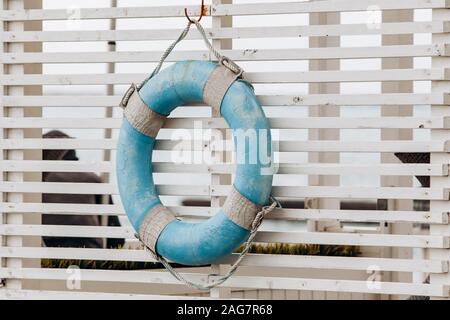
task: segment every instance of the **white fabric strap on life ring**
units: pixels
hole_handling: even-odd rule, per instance
[[[128,91],[132,90],[131,94],[127,98],[126,103],[123,104],[124,109],[124,115],[132,127],[143,134],[150,137],[156,137],[159,131],[162,127],[167,117],[163,115],[157,113],[150,109],[142,100],[139,95],[137,90],[136,85],[133,84]]]
[[[261,209],[262,207],[255,204],[246,198],[242,195],[232,186],[231,191],[226,200],[222,208],[225,215],[232,221],[243,228],[251,231],[252,224],[257,214]]]
[[[237,74],[228,68],[221,64],[218,64],[217,66],[211,73],[203,88],[203,101],[214,109],[219,110],[223,99],[230,86],[241,76],[241,74]]]
[[[151,209],[146,215],[141,224],[139,231],[139,240],[140,238],[152,252],[156,253],[156,243],[158,238],[160,234],[167,225],[171,222],[176,219],[172,212],[164,206],[160,204],[158,204]]]
[[[222,209],[225,215],[232,221],[243,228],[250,230],[252,229],[252,225],[255,220],[257,213],[261,211],[262,207],[255,204],[243,196],[232,186],[231,191],[226,200]],[[159,236],[165,227],[171,222],[177,218],[174,215],[169,209],[159,203],[149,211],[142,222],[139,231],[139,239],[141,239],[152,252],[156,252],[156,243]]]

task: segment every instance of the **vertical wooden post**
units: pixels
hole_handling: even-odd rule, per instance
[[[114,96],[114,84],[106,84],[106,96]],[[111,161],[111,149],[103,149],[103,161]],[[116,41],[112,41],[108,41],[107,46],[108,52],[116,52]],[[115,62],[109,62],[107,65],[107,73],[110,74],[115,73]],[[112,128],[105,128],[104,131],[103,136],[106,140],[112,138]],[[105,107],[105,118],[113,118],[113,107]],[[109,29],[115,32],[116,28],[116,19],[112,17],[109,21]],[[102,179],[104,183],[110,182],[110,173],[105,171],[102,175]],[[117,8],[117,0],[110,0],[110,8]],[[109,199],[109,195],[105,195],[102,200],[103,204],[108,204]]]
[[[309,16],[309,25],[315,25],[340,24],[340,12],[335,13],[311,13]],[[309,129],[308,140],[340,140],[340,129]],[[325,106],[309,106],[309,117],[339,117],[340,113],[340,106]],[[309,37],[309,48],[330,47],[340,47],[340,36],[323,36],[321,37]],[[340,83],[312,83],[309,86],[309,94],[335,94],[340,92]],[[340,60],[333,59],[327,60],[309,60],[309,71],[328,70],[340,70]],[[326,176],[308,175],[308,185],[315,186],[340,186],[340,176]],[[311,152],[308,156],[308,163],[340,163],[340,153],[321,153]],[[317,208],[326,209],[340,209],[340,199],[319,199],[315,200],[309,199],[305,199],[305,206],[309,203],[315,203]],[[339,228],[339,223],[333,222],[308,222],[308,231],[322,231],[331,230],[331,228]],[[314,208],[310,205],[309,208]]]
[[[414,10],[394,10],[392,11],[382,11],[382,23],[409,22],[414,21]],[[413,133],[411,129],[380,129],[380,140],[413,140]],[[383,82],[381,89],[382,93],[412,93],[414,90],[412,81],[402,81],[400,82]],[[382,69],[414,69],[413,58],[382,58]],[[412,177],[408,176],[386,176],[380,178],[380,187],[412,187]],[[381,117],[398,116],[413,116],[413,106],[397,106],[392,105],[381,107]],[[382,46],[397,45],[409,45],[414,43],[413,33],[404,35],[382,35]],[[392,234],[412,234],[412,223],[398,223],[386,225],[383,223],[380,225],[382,232]],[[405,248],[395,248],[386,248],[385,255],[393,258],[412,259],[412,250]],[[409,211],[413,210],[413,200],[396,200],[388,201],[388,210],[402,210]],[[411,282],[411,275],[404,273],[385,273],[383,280],[388,281]],[[381,163],[398,163],[401,161],[396,158],[394,154],[388,153],[382,153],[380,156]],[[398,296],[391,296],[391,298],[398,298]]]
[[[111,161],[111,149],[103,149],[103,161],[107,162]],[[112,40],[107,42],[107,48],[108,52],[116,52],[116,41]],[[108,119],[113,117],[113,106],[105,107],[104,117]],[[106,84],[106,96],[114,96],[114,84]],[[110,74],[115,73],[116,62],[109,62],[107,65],[107,73]],[[101,178],[104,183],[110,183],[111,176],[109,172],[104,172],[101,174]],[[112,138],[112,128],[105,128],[103,131],[103,138],[108,139]],[[116,19],[112,17],[109,21],[109,29],[113,31],[116,30]],[[109,204],[110,194],[103,194],[101,198],[102,204]],[[101,218],[102,225],[107,226],[108,224],[108,215],[102,215]],[[117,8],[117,0],[110,0],[110,8]],[[107,246],[107,242],[106,238],[103,238],[103,246],[106,247]]]
[[[225,27],[232,27],[232,17],[224,17],[212,16],[212,27],[213,31]],[[228,174],[219,174],[211,173],[211,185],[230,184],[231,182],[231,176]],[[215,288],[210,290],[210,296],[214,298],[227,298],[231,297],[231,290],[228,288]],[[232,39],[214,39],[213,37],[212,42],[213,46],[218,49],[232,49]],[[227,266],[223,265],[211,265],[211,274],[222,274],[227,271]],[[215,196],[211,196],[211,207],[221,207],[225,199],[223,197]],[[212,5],[227,4],[231,4],[233,0],[212,0]],[[218,152],[214,152],[212,159],[220,159],[219,161],[226,159],[223,153]],[[220,113],[218,110],[212,109],[211,117],[220,117]],[[222,130],[222,136],[226,138],[226,130]]]
[[[42,63],[32,63],[24,65],[24,74],[42,74]],[[41,224],[41,215],[34,213],[24,213],[23,220],[23,224]],[[28,128],[23,130],[25,139],[32,138],[38,139],[42,138],[42,128]],[[28,247],[37,247],[41,246],[42,240],[40,236],[34,236],[32,237],[27,237],[23,239],[23,246]],[[24,160],[42,160],[42,150],[24,150]],[[42,31],[42,21],[26,21],[24,24],[24,31]],[[24,95],[30,95],[37,96],[42,95],[42,85],[33,85],[24,87]],[[28,107],[24,109],[24,117],[42,117],[42,107]],[[39,172],[24,172],[23,177],[24,181],[42,182],[42,174]],[[24,43],[24,52],[42,52],[42,42]],[[42,201],[42,197],[40,193],[25,193],[23,196],[23,201],[26,202],[38,203]],[[24,0],[24,5],[25,9],[42,9],[42,0]],[[39,268],[41,264],[41,259],[26,259],[22,262],[24,268]],[[39,286],[36,281],[24,280],[22,283],[22,288],[29,289],[35,289]]]
[[[2,102],[0,100],[0,119],[6,116],[5,108]],[[6,224],[6,215],[0,209],[0,224]],[[5,48],[4,43],[2,38],[0,38],[0,54],[3,54],[5,52]],[[0,140],[2,140],[6,137],[5,132],[6,131],[4,127],[0,127]],[[0,148],[0,161],[2,161],[6,158],[6,154],[4,150]],[[0,182],[3,182],[5,179],[5,172],[0,168]],[[0,96],[4,96],[5,92],[4,84],[0,83]],[[0,34],[3,34],[5,21],[0,20]],[[0,201],[1,203],[5,202],[6,198],[4,192],[0,192]],[[6,259],[3,259],[0,255],[0,268],[5,267]],[[0,246],[4,246],[6,245],[4,236],[0,235]],[[0,75],[4,75],[4,65],[0,60]],[[0,0],[0,10],[4,10],[5,0]],[[0,289],[3,285],[3,281],[0,278]]]
[[[428,259],[437,259],[446,261],[450,261],[450,249],[428,249]],[[430,284],[435,285],[450,286],[450,272],[439,274],[430,274]],[[450,201],[446,200],[434,200],[430,202],[430,212],[450,212]],[[450,109],[447,102],[446,105],[431,105],[431,117],[450,117]],[[450,237],[450,224],[443,225],[430,225],[430,234],[434,236],[441,236]],[[448,94],[450,91],[450,81],[432,81],[432,93]],[[445,55],[432,58],[432,68],[437,68],[442,70],[446,70],[450,64],[450,57]],[[450,155],[447,151],[440,153],[431,153],[431,164],[450,164]],[[450,176],[442,177],[431,177],[431,188],[450,188]],[[433,21],[450,21],[450,9],[433,9],[432,18]],[[450,137],[448,129],[431,129],[431,140],[448,141]],[[450,33],[441,33],[432,35],[432,44],[446,44],[450,43]]]
[[[23,213],[7,213],[5,224],[10,224],[19,225],[23,223]],[[25,117],[24,107],[10,107],[5,110],[5,117]],[[24,0],[7,0],[3,7],[10,10],[24,9]],[[14,139],[24,139],[24,129],[7,129],[5,138]],[[24,96],[24,87],[20,86],[9,86],[3,94],[13,96]],[[11,247],[22,247],[22,236],[6,236],[6,246]],[[24,74],[24,66],[19,64],[4,66],[5,73],[10,74]],[[15,53],[20,53],[24,52],[24,45],[21,43],[10,43],[4,47],[6,52]],[[24,156],[23,150],[8,150],[6,153],[6,159],[11,160],[23,160]],[[24,23],[20,21],[15,21],[6,23],[6,30],[11,31],[24,31]],[[6,201],[11,202],[22,203],[24,200],[23,194],[19,192],[15,193],[10,193],[6,194]],[[6,175],[6,181],[22,182],[24,177],[22,172],[11,172]],[[19,269],[22,267],[22,259],[18,258],[8,258],[6,262],[7,267]],[[23,283],[18,279],[11,279],[6,282],[7,289],[21,289]]]

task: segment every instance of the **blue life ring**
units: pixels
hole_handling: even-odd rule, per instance
[[[132,87],[126,94],[124,117],[120,132],[117,150],[117,175],[120,194],[125,211],[130,221],[144,243],[157,254],[171,261],[186,265],[203,265],[215,262],[231,253],[245,241],[249,235],[249,223],[261,207],[268,204],[271,192],[272,184],[271,161],[262,161],[258,155],[256,162],[251,163],[249,159],[252,152],[260,153],[254,148],[259,148],[261,143],[265,143],[264,148],[271,154],[271,140],[269,124],[251,86],[221,64],[208,61],[183,61],[174,64],[154,76],[139,89]],[[257,133],[258,144],[245,144],[244,154],[245,162],[236,164],[236,174],[232,189],[223,208],[214,216],[202,223],[188,223],[175,218],[173,214],[161,204],[152,176],[152,154],[155,144],[155,137],[164,120],[176,107],[187,104],[203,102],[216,105],[232,131],[235,144],[238,130],[254,129],[258,132],[265,132],[265,136]]]

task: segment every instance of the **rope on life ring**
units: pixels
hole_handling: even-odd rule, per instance
[[[264,217],[275,208],[280,206],[277,200],[271,196],[272,173],[261,174],[264,169],[270,168],[271,163],[262,164],[260,160],[255,164],[238,164],[236,178],[223,207],[216,215],[205,222],[196,224],[183,222],[177,219],[172,212],[161,204],[152,176],[151,156],[157,135],[169,113],[178,106],[188,102],[204,102],[220,111],[233,130],[247,128],[266,131],[266,150],[271,150],[270,129],[265,115],[254,94],[252,85],[241,79],[243,70],[232,60],[220,54],[210,43],[203,28],[197,20],[191,19],[180,35],[163,54],[156,68],[141,84],[129,86],[119,105],[124,109],[124,119],[120,133],[117,151],[117,171],[119,190],[126,213],[137,233],[139,239],[153,256],[158,261],[177,279],[190,287],[201,290],[208,290],[221,284],[233,275],[249,250]],[[179,42],[184,39],[190,30],[191,24],[195,24],[209,50],[218,60],[217,64],[206,61],[186,61],[177,63],[160,73],[162,65],[167,57]],[[231,253],[245,241],[244,248],[227,273],[222,276],[215,276],[214,281],[202,284],[188,280],[171,267],[169,260],[182,264],[197,265],[212,263]]]

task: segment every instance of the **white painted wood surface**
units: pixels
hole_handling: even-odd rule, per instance
[[[360,246],[362,256],[354,257],[271,255],[250,254],[243,262],[242,272],[211,293],[212,297],[295,299],[369,298],[374,299],[391,295],[427,295],[436,298],[449,298],[449,187],[450,115],[447,110],[450,103],[448,86],[449,33],[448,0],[339,0],[319,1],[274,1],[258,4],[213,2],[207,6],[206,30],[216,46],[222,45],[224,55],[250,67],[244,77],[255,85],[257,95],[268,114],[271,127],[281,135],[277,140],[281,159],[273,190],[280,199],[301,202],[306,198],[328,200],[341,204],[351,201],[380,201],[424,200],[432,202],[429,211],[413,211],[396,207],[372,210],[365,208],[293,208],[277,209],[267,217],[268,222],[278,226],[263,225],[257,240],[266,243],[276,242]],[[0,34],[1,149],[5,151],[0,163],[0,209],[1,263],[0,278],[6,279],[7,286],[0,289],[0,298],[63,298],[136,299],[181,298],[185,295],[203,295],[199,293],[174,291],[161,294],[134,292],[131,286],[123,292],[71,292],[63,289],[29,290],[27,284],[38,280],[44,288],[47,280],[64,281],[68,277],[65,269],[24,268],[22,262],[26,259],[58,258],[127,261],[153,261],[145,251],[136,249],[117,250],[73,248],[68,249],[22,246],[22,239],[31,236],[125,237],[135,244],[134,231],[127,225],[120,227],[64,226],[33,225],[22,222],[23,214],[37,215],[41,214],[124,215],[119,199],[115,197],[115,205],[24,203],[24,195],[39,193],[117,194],[116,182],[94,184],[33,182],[23,181],[24,174],[31,172],[90,172],[114,174],[114,162],[95,159],[74,162],[27,160],[24,155],[28,150],[71,148],[88,152],[107,151],[115,152],[117,132],[121,123],[120,112],[115,110],[126,84],[144,79],[149,64],[159,60],[162,49],[130,49],[129,43],[175,39],[184,22],[174,19],[181,27],[149,29],[23,31],[24,21],[46,21],[70,19],[71,10],[57,9],[22,10],[23,0],[6,0],[7,7],[0,8],[0,17],[5,23],[6,30]],[[186,106],[165,124],[155,152],[155,173],[161,177],[172,177],[171,183],[158,182],[158,191],[167,198],[193,197],[212,200],[211,205],[203,206],[168,205],[181,218],[205,219],[215,214],[230,186],[221,177],[234,173],[234,165],[228,163],[179,165],[168,162],[170,152],[178,142],[167,138],[173,130],[181,128],[191,132],[194,125],[200,123],[204,129],[227,129],[226,123],[217,114],[191,115],[200,106]],[[367,10],[371,5],[381,10],[428,9],[434,12],[431,21],[389,22],[374,28],[360,21],[354,24],[314,24],[262,26],[227,25],[230,16],[240,17],[309,15],[323,13],[354,13]],[[178,288],[176,281],[165,271],[116,271],[82,270],[83,281],[114,286],[121,283],[144,284],[157,290],[162,284]],[[147,4],[143,7],[81,8],[78,15],[82,19],[174,18],[183,16],[183,5],[153,6]],[[76,64],[86,68],[102,62],[142,67],[114,74],[101,72],[24,74],[24,65],[42,63],[48,66],[72,67]],[[125,49],[112,52],[89,49],[76,53],[64,48],[56,52],[24,52],[25,43],[71,43],[80,41],[102,43],[114,40]],[[360,162],[344,162],[342,155],[390,154],[398,152],[431,152],[431,163],[419,164]],[[383,185],[349,185],[342,181],[349,176],[398,177],[431,176],[431,187]],[[237,45],[245,41],[293,41],[304,37],[342,37],[339,46],[299,47],[244,47]],[[345,45],[344,39],[351,37],[382,37],[396,35],[432,35],[432,42],[403,45]],[[343,86],[373,85],[402,81],[432,83],[432,89],[412,92],[343,92]],[[45,132],[54,128],[65,130],[113,130],[113,138],[96,135],[54,140],[24,136],[25,129],[41,129]],[[360,68],[362,59],[379,60],[383,58],[432,58],[433,65],[403,69]],[[373,269],[385,272],[431,274],[431,284],[387,280],[381,283],[369,283]],[[417,113],[387,117],[381,113],[371,116],[360,113],[361,108],[399,107],[413,106],[432,106],[429,114]],[[370,140],[365,133],[404,129],[426,134],[420,139]],[[425,224],[431,231],[384,235],[373,223],[395,226],[406,223]],[[341,58],[338,70],[297,68],[277,70],[276,64],[307,63],[313,60],[325,62]],[[56,111],[78,109],[79,117],[74,118],[60,114],[55,117],[24,117],[24,110],[31,107],[45,107]],[[212,58],[204,47],[176,49],[167,61]],[[381,249],[421,248],[426,253],[420,260],[381,256]],[[294,225],[306,221],[337,225],[339,229],[308,232],[291,230]],[[305,153],[340,153],[339,162],[308,162]],[[340,84],[342,93],[307,93],[310,85]],[[305,140],[304,132],[317,129],[319,133],[339,131],[338,139]],[[309,107],[340,107],[340,114],[328,116],[308,116]],[[98,107],[112,109],[115,119],[89,115],[86,111]],[[331,176],[316,181],[338,181],[338,185],[306,185],[308,176]],[[26,94],[25,88],[32,85],[44,85],[50,92],[39,96]],[[236,258],[232,254],[212,269],[221,272]],[[114,85],[112,94],[93,92],[89,89]],[[210,180],[187,181],[187,175],[210,176]],[[211,150],[207,141],[193,146],[195,150]],[[207,270],[201,269],[199,274],[187,274],[198,280],[205,279]],[[229,141],[215,151],[232,151],[232,145]],[[347,130],[362,132],[351,139],[344,138]],[[357,115],[350,117],[343,114],[344,108],[352,108]],[[186,41],[199,40],[199,35],[194,29]],[[198,14],[198,5],[188,5],[191,15]],[[247,272],[253,269],[265,271],[262,276]],[[354,68],[346,68],[344,62],[355,60]],[[87,93],[74,92],[73,87],[86,88]],[[55,94],[55,88],[65,89],[64,94]],[[227,39],[235,39],[232,47]]]

